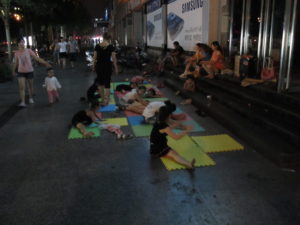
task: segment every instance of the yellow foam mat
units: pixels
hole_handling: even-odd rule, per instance
[[[123,126],[128,126],[128,123],[127,118],[110,118],[106,119],[100,123],[107,124],[111,124]]]
[[[220,134],[222,135],[202,136],[193,136],[192,139],[202,148],[204,152],[209,153],[222,152],[240,150],[244,150],[244,147],[228,135],[226,134]]]
[[[171,148],[177,152],[184,158],[189,161],[191,161],[194,157],[196,160],[195,166],[198,167],[207,166],[211,166],[215,165],[215,162],[204,152],[202,150],[189,136],[185,136],[178,140],[175,140],[169,137],[168,138],[168,144]],[[185,169],[187,168],[175,162],[174,161],[164,157],[160,157],[167,170]]]

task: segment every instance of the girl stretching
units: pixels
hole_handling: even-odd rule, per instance
[[[166,106],[162,106],[159,111],[158,117],[156,122],[153,126],[150,138],[151,145],[150,146],[150,151],[151,155],[158,157],[165,157],[170,159],[180,164],[185,166],[190,169],[194,169],[195,159],[190,162],[185,159],[181,156],[175,151],[168,146],[167,141],[168,134],[173,139],[177,140],[183,137],[192,130],[192,126],[186,126],[180,125],[183,130],[181,133],[177,134],[171,130],[179,125],[177,124],[168,125],[171,114],[170,110]]]

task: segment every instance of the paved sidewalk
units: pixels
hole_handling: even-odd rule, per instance
[[[35,104],[18,111],[0,127],[0,144],[1,148],[0,167],[0,225],[152,225],[272,225],[300,225],[300,174],[281,170],[246,145],[244,151],[211,154],[216,162],[216,166],[196,168],[194,175],[185,170],[168,172],[160,161],[149,157],[149,138],[136,138],[126,141],[116,141],[114,136],[106,132],[98,139],[82,140],[67,140],[68,128],[72,115],[81,109],[85,109],[88,105],[80,103],[79,98],[85,94],[95,75],[87,71],[83,63],[76,68],[63,70],[55,67],[55,72],[63,87],[61,93],[61,101],[51,107],[47,107],[47,95],[42,86],[46,71],[43,67],[36,69],[35,90]],[[0,84],[0,116],[18,101],[17,83],[15,82]],[[209,117],[200,117],[195,114],[193,106],[181,106],[186,111],[206,129],[205,134],[230,133]],[[182,100],[166,88],[162,90],[166,96],[177,103]],[[116,81],[124,80],[128,75],[122,74],[112,78]],[[127,132],[131,132],[129,127]]]

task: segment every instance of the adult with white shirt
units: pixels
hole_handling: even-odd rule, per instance
[[[58,42],[57,46],[59,53],[60,64],[61,64],[64,69],[66,67],[66,63],[67,53],[68,44],[62,36],[60,39],[60,42]]]

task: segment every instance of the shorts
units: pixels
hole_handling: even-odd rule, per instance
[[[158,151],[157,149],[150,148],[150,154],[155,157],[162,157],[166,155],[171,149],[170,147],[165,147],[167,148],[164,148]]]
[[[69,53],[70,61],[74,62],[75,60],[76,62],[76,58],[77,54],[75,53]]]
[[[17,72],[17,77],[20,78],[25,77],[23,78],[29,79],[33,79],[34,75],[33,72],[23,73]]]
[[[60,52],[59,55],[60,58],[67,58],[67,53],[65,52]]]

